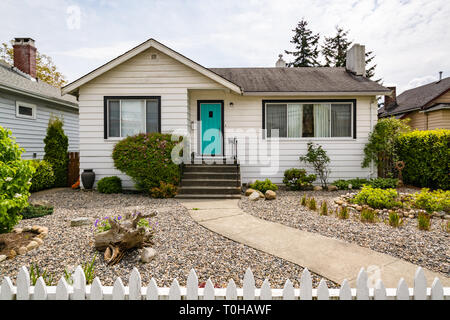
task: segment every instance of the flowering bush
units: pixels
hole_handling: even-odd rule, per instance
[[[11,231],[14,226],[20,221],[21,217],[20,213],[24,208],[28,206],[29,189],[31,184],[31,180],[34,170],[29,161],[20,159],[24,150],[10,137],[11,131],[0,126],[0,233],[5,233]]]
[[[118,142],[115,146],[112,155],[115,167],[132,178],[136,185],[137,189],[148,193],[153,188],[160,188],[161,181],[175,186],[179,185],[180,177],[180,170],[177,164],[172,161],[171,154],[178,141],[172,141],[171,134],[151,133],[130,136]]]

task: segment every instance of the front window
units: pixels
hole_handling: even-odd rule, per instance
[[[353,104],[349,102],[338,102],[336,103],[266,103],[266,120],[267,138],[272,136],[271,130],[278,130],[278,136],[282,138],[317,138],[340,137],[352,137],[352,119],[353,115],[352,108]]]
[[[123,137],[130,136],[141,133],[145,133],[158,132],[160,126],[159,103],[158,99],[111,99],[107,101],[108,111],[108,137]]]

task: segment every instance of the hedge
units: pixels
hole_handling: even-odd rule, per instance
[[[172,151],[179,141],[172,141],[172,136],[169,134],[151,133],[130,136],[118,142],[115,146],[112,155],[115,167],[132,178],[136,185],[136,189],[149,193],[154,188],[159,188],[162,182],[177,186],[180,180],[180,171],[179,166],[172,161]]]
[[[450,188],[449,164],[450,160],[450,130],[442,129],[436,129],[438,130],[418,131],[418,130],[400,135],[396,140],[396,151],[400,160],[405,161],[405,167],[402,172],[403,179],[404,183],[420,187],[428,187],[434,189],[442,189],[446,190]]]
[[[54,185],[55,177],[52,166],[50,163],[44,160],[29,160],[31,164],[35,169],[34,173],[31,180],[30,192],[34,192],[50,188]]]

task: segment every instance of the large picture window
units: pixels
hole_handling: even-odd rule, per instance
[[[151,98],[143,98],[135,97],[131,98],[127,97],[105,97],[106,116],[106,120],[105,138],[110,137],[124,137],[142,133],[160,132],[160,101],[159,97]]]
[[[267,102],[264,104],[265,112],[265,126],[268,138],[273,136],[272,130],[278,130],[278,137],[283,138],[322,138],[345,137],[352,137],[353,127],[353,102],[319,102],[315,103],[311,102],[306,103],[294,102],[281,103],[279,102]]]

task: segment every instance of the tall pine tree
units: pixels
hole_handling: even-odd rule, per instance
[[[347,35],[349,31],[344,31],[344,29],[336,25],[336,35],[333,37],[325,37],[325,41],[322,47],[322,54],[325,60],[325,67],[345,67],[346,63],[346,54],[352,42],[348,40]]]
[[[309,67],[320,66],[320,64],[317,59],[318,59],[319,53],[318,45],[319,39],[319,33],[315,34],[308,28],[307,29],[308,22],[303,18],[298,24],[296,28],[292,30],[295,34],[290,42],[295,44],[295,51],[289,51],[285,50],[285,54],[293,55],[294,61],[287,64],[290,67]]]

